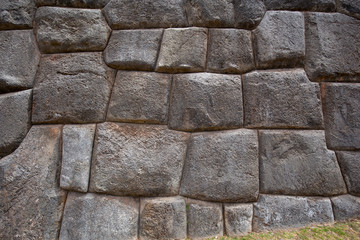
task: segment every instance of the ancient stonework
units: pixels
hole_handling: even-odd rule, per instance
[[[225,226],[226,234],[231,237],[235,237],[246,234],[252,231],[253,209],[253,205],[251,204],[224,204],[224,208]]]
[[[101,8],[105,7],[107,3],[109,3],[110,0],[65,0],[67,1],[61,0],[35,0],[36,5],[39,6],[57,6],[66,7],[85,8]]]
[[[23,29],[28,29],[32,28],[32,22],[36,11],[35,4],[33,0],[2,0],[0,3],[0,30]]]
[[[335,7],[336,0],[294,0],[290,1],[284,0],[264,0],[265,4],[267,8],[267,9],[276,10],[289,10],[310,11],[323,11],[325,12],[334,11],[336,6]]]
[[[333,206],[334,212],[334,216],[336,221],[342,221],[359,218],[360,214],[360,198],[358,197],[353,196],[349,195],[341,195],[343,196],[339,196],[331,198],[331,199]]]
[[[360,163],[359,165],[360,157],[360,152],[352,151],[338,151],[337,153],[336,151],[337,157],[347,186],[349,194],[355,195],[360,197],[360,174],[359,176],[360,168]]]
[[[235,26],[239,28],[248,29],[253,29],[260,23],[266,12],[266,7],[264,3],[264,0],[234,0],[235,14]]]

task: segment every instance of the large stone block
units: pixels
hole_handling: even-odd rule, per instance
[[[60,240],[96,240],[100,239],[113,240],[137,240],[138,224],[139,204],[137,200],[130,198],[117,197],[105,195],[98,195],[89,193],[85,194],[70,192],[66,202],[60,235]]]
[[[339,1],[338,7],[338,11],[342,12],[343,13],[360,19],[360,1],[348,0],[339,0],[338,3]]]
[[[349,193],[353,195],[360,196],[360,152],[348,151],[338,151],[340,152],[336,152],[339,163],[348,189]]]
[[[35,4],[33,0],[0,0],[0,30],[21,29],[27,29],[32,28],[32,23],[35,13],[36,9]]]
[[[149,123],[162,124],[166,124],[168,117],[168,103],[170,93],[171,75],[162,74],[160,73],[140,72],[118,71],[112,93],[107,116],[107,120],[112,121]]]
[[[13,31],[0,31],[0,92],[6,92],[21,89],[33,88],[34,80],[40,58],[40,54],[36,44],[35,38],[31,30],[15,30]]]
[[[349,195],[341,195],[343,196],[339,196],[331,198],[331,199],[333,206],[334,212],[334,216],[336,221],[343,221],[351,219],[359,219],[360,217],[360,198],[358,197],[353,196]]]
[[[360,121],[359,123],[360,115],[360,84],[346,84],[337,83],[333,84],[326,84],[322,85],[322,90],[325,128],[327,145],[330,149],[349,150],[360,149]]]
[[[164,30],[164,33],[159,55],[157,64],[156,71],[163,72],[195,72],[204,71],[205,67],[207,47],[207,29],[203,28],[198,28],[194,27],[192,28],[188,28],[168,29]]]
[[[225,228],[226,234],[231,237],[235,237],[243,235],[248,233],[252,231],[253,208],[253,204],[224,204],[224,208]]]
[[[192,135],[189,143],[187,157],[185,163],[180,192],[180,195],[196,199],[213,201],[228,202],[246,202],[255,201],[258,196],[259,179],[258,178],[258,140],[256,130],[238,130],[218,132],[198,133]]]
[[[265,8],[264,0],[234,0],[235,10],[235,26],[239,28],[248,29],[253,29],[259,24],[263,17],[266,11],[266,6]]]
[[[157,28],[182,27],[187,26],[187,22],[184,1],[182,0],[169,0],[165,1],[157,0],[136,0],[138,1],[130,0],[112,0],[106,6],[103,11],[112,29]]]
[[[60,229],[63,209],[66,197],[66,192],[61,190],[58,186],[61,157],[60,151],[61,130],[61,126],[33,126],[20,146],[15,152],[8,156],[0,159],[0,239],[58,239],[58,234]]]
[[[254,210],[253,231],[262,231],[276,229],[293,228],[297,228],[312,224],[327,223],[333,222],[334,218],[330,199],[326,198],[304,197],[280,196],[260,195],[258,202],[254,204]]]
[[[106,6],[106,4],[111,0],[35,0],[36,5],[39,6],[56,6],[67,7],[86,8],[102,8]]]
[[[105,49],[111,30],[100,10],[86,9],[56,8],[57,7],[42,7],[37,10],[34,23],[36,35],[41,52],[47,53],[75,52],[80,51],[101,51]]]
[[[290,1],[286,0],[265,0],[265,2],[267,9],[272,10],[288,10],[309,11],[323,11],[327,12],[331,11],[335,11],[336,5],[335,0],[294,0]]]
[[[97,134],[95,142],[94,156],[92,163],[90,185],[90,191],[95,192],[108,193],[114,195],[149,196],[169,196],[178,194],[189,134],[169,130],[164,126],[149,125],[129,124],[104,123],[98,125]]]
[[[132,70],[154,70],[156,62],[162,36],[163,30],[161,29],[149,29],[145,30],[125,30],[113,31],[113,32],[104,53],[105,62],[110,66],[117,69]]]
[[[323,131],[282,131],[278,130],[274,131],[269,130],[267,131],[260,131],[260,189],[261,193],[291,195],[314,196],[323,196],[336,195],[346,193],[346,188],[336,157],[334,152],[327,149],[325,142],[325,136]]]
[[[247,72],[255,68],[252,44],[251,37],[251,32],[246,30],[234,29],[209,29],[209,45],[207,61],[207,70],[212,72],[231,73],[240,73]]]
[[[304,18],[303,13],[299,12],[279,11],[268,11],[265,15],[258,27],[254,31],[255,37],[254,44],[256,51],[256,59],[258,68],[272,68],[295,67],[301,67],[303,64],[305,53],[305,35]]]
[[[30,122],[31,110],[31,104],[32,90],[27,90],[19,92],[0,95],[0,157],[9,154],[15,150],[20,144],[25,137],[30,127],[31,121]]]
[[[169,128],[173,129],[189,131],[204,130],[214,130],[232,128],[236,128],[242,126],[243,120],[243,110],[242,97],[241,76],[204,73],[195,73],[191,74],[175,75],[173,82],[172,93],[169,114]]]
[[[358,54],[358,49],[360,49],[360,20],[338,13],[306,13],[306,60],[305,69],[311,80],[316,81],[360,81],[360,54]]]
[[[100,122],[105,120],[106,110],[115,75],[115,70],[107,67],[103,60],[101,53],[74,53],[70,54],[64,54],[46,55],[42,57],[33,94],[33,110],[32,119],[33,123],[48,123],[52,122],[71,123],[79,123]]]

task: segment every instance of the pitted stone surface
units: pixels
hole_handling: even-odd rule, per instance
[[[106,6],[106,5],[110,0],[63,0],[35,0],[36,5],[39,6],[56,6],[67,7],[86,8],[102,8]]]
[[[151,125],[127,124],[105,123],[98,125],[97,134],[95,142],[94,156],[92,163],[90,185],[90,191],[95,192],[108,193],[114,195],[149,196],[166,196],[177,195],[180,187],[180,180],[186,152],[186,146],[189,134],[168,130],[165,126]]]
[[[40,58],[40,54],[36,44],[35,38],[31,30],[14,30],[12,31],[0,31],[0,92],[5,92],[21,89],[33,88],[34,80]]]
[[[139,240],[150,240],[185,239],[187,235],[186,228],[187,221],[186,214],[186,207],[185,202],[182,198],[178,197],[171,197],[167,198],[159,198],[141,199],[140,206],[140,221]]]
[[[168,102],[170,93],[171,75],[169,75],[158,73],[140,72],[118,71],[111,97],[107,118],[110,121],[147,123],[162,124],[166,124],[168,116]]]
[[[349,150],[360,149],[360,121],[359,123],[360,115],[360,84],[347,84],[335,83],[333,84],[326,84],[322,85],[323,106],[324,112],[325,128],[327,145],[330,149]]]
[[[257,131],[242,129],[240,130],[225,131],[213,133],[197,133],[192,135],[189,143],[187,157],[185,163],[180,192],[180,195],[192,198],[203,200],[226,202],[246,202],[255,201],[258,196],[259,179],[258,178],[258,146]]]
[[[242,126],[243,120],[243,107],[242,100],[241,77],[233,75],[214,74],[206,73],[195,73],[191,74],[174,75],[169,116],[169,128],[174,129],[187,131],[208,130],[214,130],[230,128],[236,128]]]
[[[272,10],[288,10],[309,11],[323,11],[327,12],[331,11],[335,11],[336,3],[335,5],[335,0],[290,0],[292,1],[284,0],[265,0],[265,2],[267,9]]]
[[[41,60],[40,66],[34,90],[32,123],[52,123],[56,122],[67,123],[77,123],[100,122],[105,120],[106,108],[109,98],[115,75],[115,71],[106,66],[103,60],[101,53],[74,53],[70,54],[66,54],[44,55]]]
[[[195,72],[204,71],[205,67],[207,47],[207,29],[203,28],[191,27],[193,28],[188,28],[168,29],[164,30],[164,33],[157,64],[156,71],[163,72]]]
[[[258,71],[252,72],[243,76],[243,82],[245,113],[245,124],[247,127],[268,128],[323,128],[323,120],[320,97],[320,89],[318,84],[310,82],[303,70],[298,69],[296,70],[276,71],[272,70],[268,71]]]
[[[248,233],[252,231],[253,208],[253,204],[224,204],[225,229],[227,235],[231,237],[235,237],[243,235]]]
[[[64,189],[72,191],[87,192],[89,179],[91,161],[93,144],[96,125],[94,124],[87,125],[65,125],[63,129],[63,133],[62,162],[61,174],[60,179],[60,187]]]
[[[35,4],[33,0],[0,0],[0,30],[21,29],[28,29],[32,28],[32,22],[36,11]]]
[[[351,219],[359,219],[360,215],[360,198],[358,197],[353,196],[349,195],[341,195],[343,196],[339,196],[331,198],[331,199],[333,206],[334,212],[334,216],[336,221],[343,221]]]
[[[0,239],[57,239],[60,228],[62,216],[62,212],[66,197],[66,192],[61,190],[58,186],[61,158],[60,150],[61,126],[33,126],[20,146],[15,152],[8,156],[0,159]]]
[[[30,127],[31,105],[32,90],[28,90],[19,92],[0,95],[0,157],[9,154],[15,150],[20,144],[25,137]]]
[[[256,50],[256,54],[257,66],[260,68],[270,68],[293,67],[302,67],[305,54],[305,35],[304,18],[303,13],[299,12],[279,11],[268,11],[259,25],[254,31],[255,37],[254,45]]]
[[[188,26],[186,17],[184,1],[182,0],[169,0],[165,1],[153,0],[112,0],[106,6],[103,11],[112,29],[145,28],[159,28],[180,27],[184,27]]]
[[[360,1],[348,0],[340,0],[339,2],[338,11],[339,11],[346,14],[360,19]]]
[[[360,48],[360,20],[338,13],[306,13],[306,60],[305,69],[311,80],[316,81],[360,81],[360,55],[358,51]]]
[[[34,23],[36,35],[41,52],[46,53],[76,52],[81,51],[102,51],[106,46],[111,30],[107,24],[105,19],[100,10],[84,9],[58,8],[56,7],[41,7],[37,10]]]
[[[65,207],[63,221],[60,234],[60,240],[96,240],[100,239],[113,240],[137,240],[138,224],[138,219],[139,203],[135,199],[129,198],[92,194],[91,193],[85,194],[71,192],[68,196]]]
[[[110,66],[117,69],[132,70],[154,70],[156,62],[161,39],[163,31],[162,29],[150,29],[146,30],[125,30],[113,31],[107,47],[104,52],[105,62]]]
[[[235,26],[239,28],[250,29],[254,29],[261,21],[266,11],[266,6],[265,8],[264,0],[236,0],[234,1],[235,9]]]
[[[252,44],[251,39],[251,32],[246,30],[234,29],[209,29],[209,44],[207,66],[207,70],[212,72],[231,73],[241,73],[249,71],[255,68]]]
[[[349,193],[353,195],[360,196],[360,152],[350,151],[340,151],[336,153],[338,158],[339,163],[345,180]]]
[[[296,228],[315,223],[330,223],[334,221],[334,218],[330,199],[326,198],[304,197],[280,196],[260,195],[258,202],[254,204],[254,212],[253,231],[262,231],[274,229],[292,228]]]

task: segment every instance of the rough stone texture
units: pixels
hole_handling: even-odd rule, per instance
[[[93,144],[96,125],[92,124],[90,125],[65,125],[63,129],[63,136],[62,159],[62,166],[60,180],[60,187],[67,190],[74,191],[87,192],[88,186],[91,162]]]
[[[339,196],[331,198],[331,199],[333,206],[334,212],[334,216],[336,221],[343,221],[351,219],[359,219],[360,217],[360,198],[358,197],[353,196],[349,195],[341,195],[343,196]]]
[[[107,120],[112,121],[149,123],[160,124],[167,124],[168,108],[171,80],[171,75],[169,75],[158,73],[138,72],[118,71],[112,93],[108,111]]]
[[[203,200],[227,202],[248,202],[257,200],[259,183],[258,174],[258,148],[257,135],[256,131],[244,129],[240,130],[227,131],[212,133],[201,133],[193,134],[189,143],[187,157],[185,163],[180,192],[181,195],[192,198]]]
[[[251,32],[246,30],[230,29],[209,29],[209,44],[207,66],[207,70],[212,72],[231,73],[241,73],[249,71],[255,68],[252,44],[251,39]]]
[[[0,92],[6,92],[21,89],[31,88],[33,85],[37,68],[40,58],[40,54],[37,47],[34,36],[31,30],[14,30],[12,31],[0,31]]]
[[[360,152],[346,151],[341,151],[336,153],[338,158],[339,163],[345,180],[349,193],[353,195],[360,196]]]
[[[188,26],[185,11],[185,6],[183,0],[169,0],[165,1],[143,0],[112,0],[106,6],[103,11],[112,29],[145,28],[158,28],[181,27]]]
[[[104,52],[105,62],[110,66],[117,69],[132,70],[154,70],[156,62],[161,39],[163,31],[162,29],[150,29],[146,30],[127,30],[113,31],[109,43]]]
[[[33,0],[0,0],[0,30],[21,29],[27,29],[32,28],[32,23],[34,15],[36,10],[35,5]]]
[[[57,239],[60,228],[63,207],[65,202],[66,193],[59,189],[58,185],[61,159],[60,149],[61,129],[59,126],[33,126],[19,148],[12,154],[0,160],[0,239],[41,239],[48,240]]]
[[[298,69],[289,71],[258,71],[252,72],[243,76],[243,82],[245,113],[245,124],[247,127],[274,128],[323,128],[323,120],[320,97],[320,89],[318,84],[311,83],[303,70]]]
[[[265,0],[265,4],[268,10],[289,10],[310,11],[323,11],[327,12],[331,11],[335,11],[336,3],[335,5],[335,0],[290,0],[292,1],[286,0]]]
[[[302,67],[305,54],[305,37],[304,18],[303,13],[299,12],[277,11],[268,11],[259,25],[254,31],[255,37],[254,45],[256,50],[256,56],[257,66],[260,68],[271,68],[294,67]]]
[[[111,30],[107,24],[100,10],[80,9],[61,8],[51,7],[42,7],[37,10],[34,23],[36,35],[41,52],[46,53],[74,52],[81,51],[102,51],[106,46]]]
[[[342,84],[326,84],[322,85],[322,93],[326,136],[327,146],[331,149],[347,150],[360,149],[360,121],[359,123],[360,115],[360,84]]]
[[[156,71],[163,72],[196,72],[203,71],[205,68],[206,57],[207,47],[207,29],[203,28],[198,28],[194,27],[192,28],[188,28],[168,29],[164,30],[164,33],[157,64]]]
[[[21,91],[21,92],[5,94],[0,96],[0,157],[4,156],[11,153],[19,146],[23,139],[26,135],[30,127],[31,106],[31,102],[32,90]]]
[[[159,198],[141,199],[140,206],[140,225],[139,238],[142,240],[150,240],[185,239],[187,234],[186,231],[186,225],[187,221],[186,214],[186,207],[185,202],[182,198],[178,197],[172,197],[168,198]]]
[[[260,140],[260,189],[261,193],[310,196],[308,195],[323,196],[336,195],[346,193],[346,188],[336,157],[334,152],[327,149],[325,142],[325,135],[323,131],[269,131],[261,131],[259,136]]]
[[[360,20],[360,1],[352,0],[339,0],[338,11],[356,18],[359,18]]]
[[[258,202],[254,204],[254,212],[253,231],[261,231],[275,229],[292,228],[296,228],[311,224],[326,223],[333,222],[334,218],[330,199],[326,198],[304,197],[280,196],[260,195]]]
[[[236,128],[242,126],[243,120],[243,108],[242,99],[241,76],[204,73],[195,73],[191,74],[175,75],[173,82],[172,93],[169,114],[169,128],[174,129],[187,131],[206,130],[214,130],[232,128]]]
[[[139,203],[135,199],[93,194],[89,193],[87,194],[75,193],[71,192],[68,196],[65,207],[63,221],[60,234],[60,240],[96,240],[100,239],[113,240],[137,240],[138,224],[138,219]]]
[[[40,66],[34,90],[32,119],[33,123],[51,123],[55,122],[68,123],[77,123],[100,122],[105,120],[106,108],[109,98],[115,75],[115,71],[107,67],[103,60],[101,53],[73,53],[71,54],[66,54],[44,55],[41,60]]]
[[[56,6],[67,7],[86,8],[102,8],[106,6],[106,4],[111,0],[35,0],[36,5],[39,6]]]
[[[98,125],[94,157],[92,163],[90,185],[90,191],[95,192],[108,193],[114,195],[149,196],[166,196],[177,195],[180,187],[180,180],[186,152],[186,145],[188,138],[188,134],[169,130],[164,126],[130,124],[103,123]]]
[[[231,237],[235,237],[243,235],[248,233],[252,231],[253,208],[253,204],[224,204],[224,208],[225,228],[226,234]]]
[[[239,28],[249,29],[253,29],[259,24],[263,17],[266,11],[266,6],[265,8],[264,0],[234,0],[235,10],[235,26]]]
[[[342,14],[336,13],[332,14],[328,13],[306,13],[306,60],[305,69],[311,80],[316,81],[359,81],[360,71],[360,55],[358,51],[360,48],[360,20]]]

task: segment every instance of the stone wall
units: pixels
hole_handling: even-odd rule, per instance
[[[318,223],[326,223],[360,217],[360,0],[144,0],[0,0],[0,239],[59,239],[63,240],[120,239],[199,239],[223,235],[237,236],[253,231],[298,227]]]

